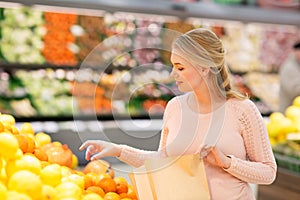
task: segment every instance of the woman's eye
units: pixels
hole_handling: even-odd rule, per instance
[[[178,70],[181,71],[185,68],[179,67]]]

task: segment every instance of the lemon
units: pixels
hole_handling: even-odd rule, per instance
[[[294,105],[290,106],[285,110],[285,113],[286,117],[291,118],[289,119],[295,120],[300,119],[300,107],[298,107]]]
[[[72,182],[62,182],[55,188],[56,190],[55,199],[73,198],[76,199],[80,200],[82,196],[82,189],[76,184]]]
[[[35,134],[35,140],[37,147],[40,147],[46,144],[52,143],[51,142],[51,138],[48,134],[41,132],[37,132],[39,133]]]
[[[8,183],[8,190],[12,190],[17,191],[17,192],[26,194],[32,198],[34,200],[38,200],[41,198],[42,190],[42,181],[41,181],[39,176],[30,171],[26,170],[22,170],[15,173],[9,178]]]
[[[53,145],[58,146],[62,146],[62,143],[58,141],[54,141],[53,144]]]
[[[5,128],[4,124],[0,121],[0,132],[3,132]]]
[[[9,191],[7,192],[7,196],[6,200],[31,200],[33,199],[29,196],[23,193],[21,193],[14,191]]]
[[[2,157],[7,160],[11,159],[15,159],[16,157],[17,152],[19,148],[19,145],[17,140],[11,133],[7,133],[3,132],[4,133],[0,133],[0,156],[4,156]]]
[[[72,156],[72,168],[74,169],[78,167],[78,158],[74,153]]]
[[[270,121],[273,122],[277,122],[283,119],[284,118],[285,118],[284,114],[280,112],[273,112],[269,117]]]
[[[299,107],[300,107],[300,96],[296,96],[298,97],[294,98],[292,105]]]
[[[56,190],[55,189],[55,188],[49,185],[42,185],[42,196],[41,200],[49,200],[54,199]]]
[[[12,125],[11,128],[11,133],[15,135],[19,134],[20,132],[18,128],[16,126]]]
[[[41,163],[35,156],[27,154],[25,154],[19,159],[12,161],[7,162],[6,167],[7,176],[9,177],[14,173],[21,170],[28,170],[38,175],[40,174],[41,168],[42,168]]]
[[[34,133],[35,133],[33,128],[31,124],[32,123],[26,122],[22,124],[20,130],[21,133],[24,133],[34,135]]]
[[[2,200],[6,199],[7,194],[7,190],[6,186],[2,183],[0,181],[0,199],[4,199]]]
[[[95,193],[87,193],[89,194],[85,194],[82,199],[83,200],[103,200],[103,198],[99,195]]]
[[[61,169],[62,177],[67,177],[72,174],[72,169],[66,166],[61,166]]]
[[[105,200],[121,200],[120,196],[116,193],[114,192],[109,192],[105,194],[104,199]]]
[[[0,182],[6,185],[7,181],[7,177],[5,167],[1,167],[3,168],[0,168]]]
[[[72,182],[79,186],[83,191],[84,187],[84,177],[77,174],[72,174],[68,176],[63,178],[62,181],[63,182]]]
[[[12,115],[8,114],[0,114],[0,121],[2,122],[6,122],[10,124],[11,125],[15,125],[15,121],[16,122],[14,117]]]
[[[61,166],[57,164],[51,164],[46,166],[41,170],[40,175],[41,179],[44,184],[49,185],[54,187],[61,183],[62,173]]]

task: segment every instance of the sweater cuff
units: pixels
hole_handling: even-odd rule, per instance
[[[130,156],[129,157],[129,153],[128,149],[127,151],[128,147],[127,145],[119,145],[119,146],[121,150],[120,156],[118,157],[117,158],[122,161],[127,160]]]
[[[236,169],[237,163],[237,158],[236,157],[232,155],[227,155],[231,158],[231,162],[230,167],[225,169],[226,168],[223,168],[225,171],[230,172],[234,171],[235,167]]]

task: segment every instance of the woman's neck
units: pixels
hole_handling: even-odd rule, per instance
[[[197,112],[204,114],[209,113],[215,110],[221,106],[224,105],[225,101],[226,101],[225,98],[218,97],[215,95],[206,95],[210,93],[206,92],[208,93],[197,92],[193,91],[188,100],[188,104],[191,108]]]

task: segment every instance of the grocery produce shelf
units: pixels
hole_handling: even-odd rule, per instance
[[[180,2],[157,0],[148,1],[144,0],[132,0],[128,1],[120,0],[61,0],[12,0],[4,2],[12,2],[28,6],[46,7],[53,6],[83,9],[101,10],[111,12],[131,12],[147,14],[152,14],[174,16],[184,19],[191,17],[214,19],[229,20],[248,22],[253,22],[300,26],[300,12],[280,9],[264,9],[259,7],[240,5],[223,5],[214,3],[202,2],[189,3],[187,2]]]
[[[97,120],[101,121],[120,120],[141,119],[139,120],[146,119],[144,120],[153,119],[162,119],[162,115],[150,115],[152,116],[146,115],[134,115],[130,116],[120,115],[102,115],[102,114],[97,116],[95,115],[90,115],[70,116],[43,116],[25,117],[21,117],[15,116],[16,121],[19,122],[38,121],[57,121],[55,122],[66,121],[79,120],[84,121]]]

